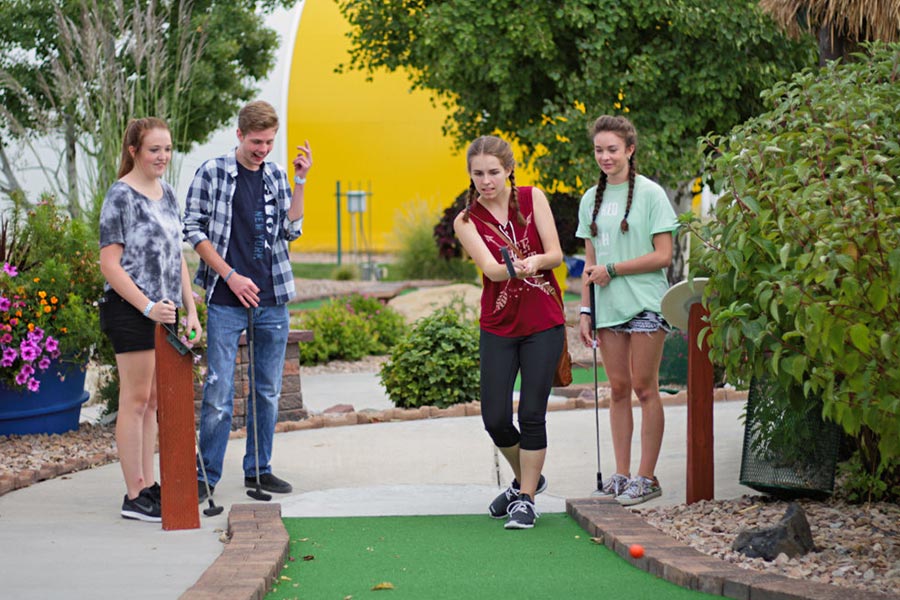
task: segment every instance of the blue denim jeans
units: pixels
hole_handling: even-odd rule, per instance
[[[211,304],[208,307],[207,332],[207,360],[208,370],[204,384],[200,421],[200,447],[210,485],[214,486],[221,479],[225,452],[231,429],[235,388],[234,375],[240,335],[248,326],[248,308]],[[258,457],[260,473],[271,473],[270,462],[282,380],[282,375],[289,329],[289,314],[286,304],[253,308],[256,403],[256,429],[258,437]],[[255,477],[257,459],[255,450],[253,412],[250,393],[247,395],[247,433],[243,469],[245,477]],[[203,478],[198,461],[198,479]]]

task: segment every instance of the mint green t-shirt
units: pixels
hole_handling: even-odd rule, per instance
[[[629,231],[623,234],[619,228],[627,203],[628,183],[607,185],[597,218],[598,236],[591,236],[590,225],[596,190],[595,186],[586,191],[580,200],[579,219],[576,237],[590,240],[595,250],[596,264],[617,263],[650,253],[654,250],[652,239],[655,234],[675,231],[678,227],[676,215],[663,188],[644,176],[637,174],[631,209],[628,217]],[[614,277],[607,287],[595,286],[596,326],[600,328],[615,326],[626,322],[645,310],[661,313],[660,302],[668,287],[665,269],[652,272]]]

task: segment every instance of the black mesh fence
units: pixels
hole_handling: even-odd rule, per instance
[[[801,497],[822,498],[831,494],[833,490],[836,464],[842,436],[842,429],[833,422],[823,420],[821,413],[821,402],[792,403],[779,396],[784,391],[764,379],[754,379],[751,383],[747,404],[743,452],[740,473],[740,483],[753,489],[776,497],[788,499]]]

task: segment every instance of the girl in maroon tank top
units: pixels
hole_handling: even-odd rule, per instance
[[[499,137],[487,136],[476,139],[468,148],[467,160],[470,182],[467,206],[454,220],[455,232],[466,251],[483,273],[480,326],[481,404],[483,422],[488,433],[513,470],[515,480],[489,505],[489,513],[496,518],[507,518],[506,529],[525,529],[533,527],[538,514],[534,504],[535,495],[546,489],[547,481],[541,473],[547,449],[545,415],[555,369],[562,351],[565,332],[565,319],[556,297],[561,292],[551,270],[562,262],[562,253],[549,203],[541,190],[529,187],[516,188],[514,171],[515,163],[510,145]],[[517,375],[521,376],[517,429],[513,422],[513,388]],[[510,264],[503,259],[502,250],[509,252]]]

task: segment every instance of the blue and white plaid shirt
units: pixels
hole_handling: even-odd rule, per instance
[[[193,247],[205,240],[209,241],[220,256],[227,260],[227,251],[231,229],[233,200],[238,172],[235,150],[227,154],[211,159],[202,164],[196,172],[187,195],[184,220],[184,238]],[[276,302],[280,304],[288,303],[295,296],[295,289],[289,254],[289,242],[298,238],[302,233],[302,218],[291,222],[286,215],[291,203],[292,193],[286,171],[273,162],[264,162],[262,167],[265,201],[267,205],[275,205],[277,209],[276,223],[281,223],[274,233],[272,269]],[[219,274],[201,260],[193,282],[206,289],[206,302],[210,299]]]

